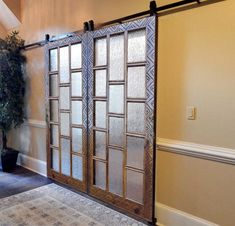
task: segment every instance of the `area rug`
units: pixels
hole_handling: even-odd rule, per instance
[[[55,184],[49,184],[29,191],[5,198],[0,199],[0,226],[144,226],[145,224],[139,222],[122,214],[69,190]]]

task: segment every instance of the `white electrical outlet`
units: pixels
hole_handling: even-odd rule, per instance
[[[186,109],[187,113],[187,119],[190,120],[195,120],[196,118],[196,108],[192,106],[187,107],[187,111]]]

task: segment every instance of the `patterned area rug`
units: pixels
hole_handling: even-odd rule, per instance
[[[45,186],[29,191],[5,198],[0,199],[0,226],[144,226],[145,224],[139,222],[102,205],[96,202],[86,198],[76,193],[55,184],[50,184]]]

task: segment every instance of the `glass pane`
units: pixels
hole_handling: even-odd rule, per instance
[[[58,101],[56,100],[50,100],[50,121],[54,122],[58,122],[58,109],[59,111],[58,106]]]
[[[145,67],[131,67],[129,68],[128,69],[128,97],[131,98],[145,98],[145,91],[146,87],[145,82]]]
[[[77,68],[81,68],[82,66],[82,56],[81,43],[77,43],[79,44],[75,44],[71,45],[71,68],[73,69]]]
[[[97,131],[95,131],[95,151],[94,155],[101,158],[105,159],[106,157],[106,133]]]
[[[82,101],[72,101],[72,124],[77,124],[82,125]]]
[[[124,141],[124,119],[122,118],[110,117],[109,120],[109,144],[112,145],[116,145],[122,147],[123,147]]]
[[[95,104],[95,126],[101,128],[106,128],[106,102],[104,101],[96,101]]]
[[[107,64],[107,45],[106,38],[101,38],[103,39],[96,39],[95,42],[95,64],[96,66],[105,65]]]
[[[60,146],[58,144],[59,135],[58,126],[56,125],[51,125],[51,145],[55,146],[56,147]]]
[[[110,85],[109,88],[109,112],[114,113],[124,113],[124,86],[122,85]]]
[[[146,35],[145,30],[139,30],[137,31],[129,32],[128,35],[128,62],[136,62],[145,61],[146,59]]]
[[[82,181],[83,179],[83,166],[82,157],[81,157],[74,155],[72,157],[72,177],[74,178]]]
[[[122,195],[123,187],[122,188],[123,180],[123,152],[118,150],[110,149],[109,150],[109,191],[115,194]]]
[[[106,96],[106,70],[96,70],[95,73],[95,96]]]
[[[62,174],[70,176],[70,140],[66,139],[63,139],[62,137],[61,142],[61,170]]]
[[[58,51],[57,49],[54,49],[50,50],[50,61],[49,59],[50,63],[50,71],[57,71],[58,69]]]
[[[83,145],[82,140],[82,129],[78,128],[72,128],[72,148],[73,152],[77,152],[82,153],[82,149]]]
[[[142,204],[143,202],[143,182],[144,184],[143,178],[143,174],[141,173],[136,172],[128,170],[127,171],[127,182],[126,195],[127,199],[129,199],[137,202]]]
[[[80,72],[76,72],[78,73],[72,73],[71,75],[71,79],[72,85],[71,83],[72,89],[72,96],[77,96],[81,97],[82,95],[82,73]]]
[[[67,46],[65,47],[60,48],[60,83],[67,83],[71,82],[69,80],[69,47]]]
[[[140,133],[144,133],[145,131],[145,104],[143,103],[128,103],[127,124],[127,128],[128,132]]]
[[[69,113],[61,113],[60,115],[61,131],[61,135],[68,136],[70,136],[70,126]]]
[[[70,88],[68,87],[60,87],[60,109],[68,109],[69,111],[70,107]]]
[[[110,41],[110,80],[124,80],[124,36],[122,33],[121,35],[111,36]]]
[[[106,164],[102,162],[96,161],[94,161],[94,168],[95,170],[94,174],[95,178],[94,185],[95,185],[100,188],[104,190],[106,189]]]
[[[50,80],[49,83],[50,83],[49,96],[54,97],[58,97],[58,75],[56,74],[52,75],[49,75]]]
[[[51,149],[52,151],[52,169],[58,172],[59,172],[59,151],[55,149]]]
[[[143,169],[144,165],[144,153],[145,147],[144,149],[145,144],[145,140],[144,138],[140,138],[127,136],[127,165],[133,167],[140,169]]]

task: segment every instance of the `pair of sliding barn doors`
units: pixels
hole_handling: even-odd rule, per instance
[[[156,17],[147,18],[78,35],[53,42],[47,43],[46,54],[46,59],[48,63],[46,79],[47,89],[48,154],[48,176],[63,183],[69,184],[79,190],[143,219],[153,221],[154,201],[155,123],[155,51]]]

